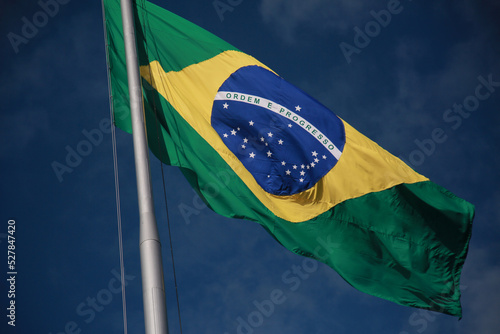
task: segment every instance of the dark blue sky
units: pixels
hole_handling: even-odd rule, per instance
[[[320,264],[301,277],[294,273],[296,266],[305,266],[304,259],[284,249],[256,223],[220,217],[202,206],[178,170],[164,166],[184,333],[237,333],[240,321],[253,322],[252,333],[429,333],[498,333],[500,329],[500,245],[500,175],[500,112],[500,7],[497,1],[381,1],[221,0],[228,10],[218,13],[212,0],[196,1],[153,1],[161,6],[205,28],[269,66],[284,78],[307,92],[387,150],[409,162],[413,168],[476,206],[473,234],[462,277],[464,319],[412,309],[361,293],[346,284],[332,269]],[[1,303],[0,333],[123,333],[122,306],[116,276],[119,271],[119,261],[111,138],[109,131],[109,109],[101,8],[100,1],[69,1],[25,1],[3,1],[0,10],[1,107],[0,118],[1,218],[0,223]],[[117,140],[127,291],[128,332],[144,333],[139,259],[137,202],[131,136],[117,130]],[[163,244],[165,276],[171,333],[179,333],[159,161],[151,156],[156,212]],[[7,231],[9,218],[16,221],[16,328],[7,326]],[[262,319],[252,318],[259,306],[281,290],[283,298]],[[53,165],[66,166],[65,173],[55,173]],[[190,217],[182,216],[181,209],[190,209]]]

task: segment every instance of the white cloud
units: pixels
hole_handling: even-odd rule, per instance
[[[312,0],[308,1],[298,0],[262,0],[260,7],[260,12],[264,21],[277,29],[285,41],[291,43],[295,40],[295,36],[300,29],[309,28],[319,31],[337,30],[344,31],[348,29],[362,17],[368,14],[373,5],[368,1],[355,1],[343,0],[334,2],[326,0]]]
[[[500,314],[500,292],[499,288],[500,276],[500,266],[491,264],[492,257],[496,257],[496,253],[492,254],[491,249],[478,249],[472,248],[469,253],[462,280],[462,287],[465,288],[462,294],[462,299],[464,307],[464,317],[460,329],[460,333],[469,333],[496,334],[500,328],[500,319],[497,314]]]
[[[369,107],[363,119],[368,123],[367,128],[378,129],[388,129],[392,131],[380,131],[377,139],[385,148],[386,143],[397,143],[400,147],[402,141],[408,143],[408,154],[414,149],[413,140],[425,136],[430,136],[430,132],[437,127],[442,128],[455,137],[460,136],[460,128],[455,131],[450,130],[450,124],[443,121],[443,113],[455,103],[462,104],[466,97],[475,93],[475,88],[479,83],[477,77],[481,75],[486,78],[491,74],[496,82],[500,79],[500,65],[489,42],[489,36],[472,31],[468,38],[450,46],[445,52],[433,50],[431,44],[424,41],[406,38],[394,42],[395,46],[387,51],[388,57],[394,59],[392,71],[388,73],[387,88],[384,92],[385,96],[371,97],[376,104]],[[331,80],[336,92],[346,91],[343,96],[371,96],[370,91],[375,83],[368,81],[366,86],[354,81],[365,76],[364,72],[371,66],[369,54],[361,55],[357,61],[363,64],[349,70],[353,81],[340,83]],[[468,119],[463,120],[463,124],[477,122],[481,114],[486,112],[481,104],[475,114]],[[431,71],[420,71],[424,63],[431,63],[436,68]],[[495,96],[500,92],[494,92]],[[413,132],[407,130],[413,128]]]
[[[97,44],[89,42],[91,38],[96,38],[90,34],[88,27],[96,21],[92,12],[86,11],[76,15],[65,27],[61,22],[66,16],[58,16],[49,22],[44,31],[28,42],[10,62],[8,67],[3,69],[5,77],[9,78],[9,83],[3,86],[2,96],[7,97],[7,104],[0,116],[0,125],[2,145],[0,149],[0,158],[26,148],[42,136],[46,140],[53,140],[61,137],[61,131],[50,132],[52,123],[56,117],[60,123],[68,114],[75,118],[85,116],[73,113],[75,101],[94,100],[101,99],[106,96],[107,87],[101,82],[91,81],[88,71],[84,70],[88,63],[86,48]],[[71,45],[70,52],[60,52],[62,39],[66,45]],[[63,115],[55,115],[60,105],[68,109],[68,113]],[[64,86],[74,87],[74,91],[60,89]],[[80,84],[85,80],[87,84]],[[79,136],[79,131],[74,133]],[[91,50],[97,52],[101,50]]]
[[[14,112],[4,113],[0,114],[0,140],[2,144],[0,147],[0,158],[6,158],[12,154],[17,154],[27,148],[30,144],[34,142],[38,136],[48,135],[49,131],[49,121],[47,112],[43,109],[35,108],[28,110],[18,110]]]

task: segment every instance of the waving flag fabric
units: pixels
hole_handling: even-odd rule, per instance
[[[459,278],[467,252],[474,212],[473,206],[425,178],[356,130],[316,100],[286,81],[262,63],[199,27],[147,1],[137,1],[136,24],[148,141],[152,152],[164,163],[181,167],[189,182],[211,209],[224,216],[251,220],[259,223],[280,243],[293,252],[319,260],[332,267],[350,284],[361,291],[401,304],[461,316]],[[112,99],[115,125],[131,133],[124,50],[119,0],[104,0],[105,8]]]

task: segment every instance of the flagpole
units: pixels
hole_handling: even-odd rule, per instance
[[[121,7],[128,79],[133,136],[140,219],[140,249],[145,325],[145,334],[168,334],[168,321],[167,314],[160,241],[154,211],[149,163],[149,153],[146,139],[144,122],[142,92],[136,44],[133,9],[131,0],[121,0]]]

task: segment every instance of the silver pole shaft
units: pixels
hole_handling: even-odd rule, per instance
[[[162,262],[160,241],[155,217],[151,185],[148,149],[145,132],[142,93],[136,43],[133,9],[131,0],[121,0],[121,8],[122,16],[129,90],[135,160],[140,218],[140,249],[145,325],[145,334],[168,334],[168,324]]]

